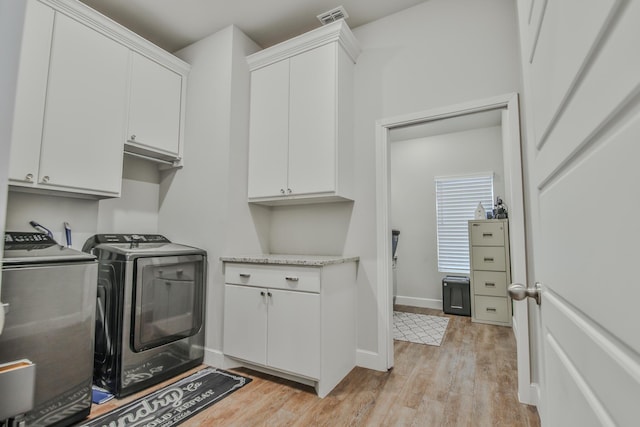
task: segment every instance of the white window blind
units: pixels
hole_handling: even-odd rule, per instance
[[[478,203],[482,203],[483,207],[488,210],[493,208],[493,172],[481,175],[449,177],[439,177],[435,178],[436,196],[437,226],[438,265],[438,272],[469,273],[470,269],[468,231],[468,221],[473,219]]]

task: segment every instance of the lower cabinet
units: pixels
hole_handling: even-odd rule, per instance
[[[320,368],[320,299],[319,294],[232,285],[226,285],[225,326],[225,353],[288,372],[312,378],[319,378]]]
[[[355,329],[355,262],[313,267],[240,264],[227,264],[225,268],[225,290],[223,350],[225,355],[241,362],[251,368],[264,369],[270,373],[314,385],[319,396],[325,397],[355,365],[356,342]]]

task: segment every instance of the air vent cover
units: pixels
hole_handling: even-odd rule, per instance
[[[324,13],[317,15],[317,17],[323,25],[326,25],[341,19],[345,19],[349,17],[346,11],[342,5]]]

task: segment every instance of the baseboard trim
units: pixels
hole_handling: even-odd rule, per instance
[[[435,309],[442,310],[443,306],[443,303],[441,299],[433,299],[412,297],[400,296],[396,296],[395,304],[415,307]]]
[[[231,369],[240,366],[244,366],[245,364],[226,356],[219,350],[205,348],[204,364],[222,369]],[[356,352],[356,366],[379,371],[387,371],[386,367],[379,354],[374,352],[358,349]]]
[[[356,352],[356,365],[365,368],[385,372],[387,371],[384,360],[380,357],[379,353],[358,349]]]
[[[224,356],[221,351],[207,348],[205,348],[204,353],[204,364],[214,367],[223,368],[224,364]]]

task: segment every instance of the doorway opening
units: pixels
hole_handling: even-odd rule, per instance
[[[390,149],[393,138],[405,138],[406,133],[420,135],[439,126],[460,126],[460,120],[473,121],[498,114],[503,143],[502,147],[504,182],[504,198],[509,206],[511,261],[512,282],[527,282],[526,268],[524,212],[518,95],[513,93],[495,97],[382,120],[376,122],[376,161],[377,229],[377,262],[379,311],[378,322],[378,357],[386,370],[394,366],[393,343],[393,299],[392,248]],[[518,394],[521,402],[531,404],[533,399],[529,359],[528,313],[526,304],[514,304],[513,327],[517,343],[518,377]]]

